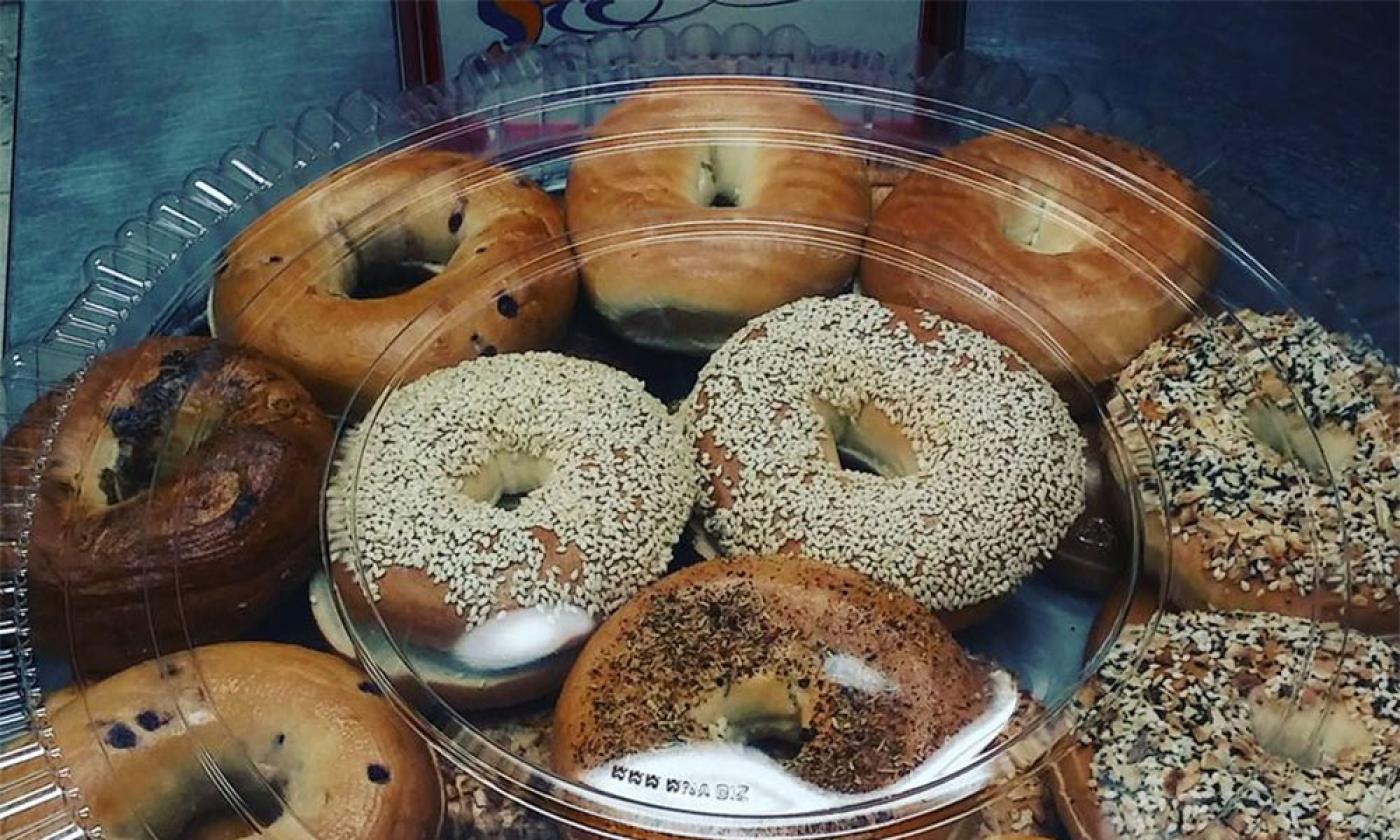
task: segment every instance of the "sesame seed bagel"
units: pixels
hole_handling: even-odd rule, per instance
[[[436,686],[448,701],[463,707],[503,705],[539,691],[536,669],[556,655],[570,654],[600,619],[665,571],[692,502],[693,484],[688,446],[662,405],[633,378],[603,365],[549,353],[524,353],[473,360],[427,375],[384,396],[371,416],[343,439],[327,492],[327,525],[334,579],[352,617],[373,621],[363,597],[367,593],[392,637],[456,676]]]
[[[994,691],[989,673],[972,663],[942,625],[913,600],[853,572],[797,557],[709,560],[663,578],[629,601],[589,640],[567,679],[555,710],[552,768],[565,776],[609,789],[634,778],[632,793],[670,804],[690,783],[696,790],[692,806],[746,814],[782,800],[769,814],[814,810],[808,796],[869,794],[904,781],[949,740],[965,730],[992,705]],[[733,797],[703,797],[698,789],[712,777],[736,782]],[[785,742],[791,752],[769,759],[758,747],[765,742]],[[822,792],[791,794],[781,779]],[[1002,726],[1016,704],[1014,687]]]
[[[871,197],[862,161],[843,145],[841,124],[814,99],[786,84],[756,80],[662,82],[630,95],[603,116],[573,161],[565,194],[568,221],[587,292],[596,307],[620,334],[643,345],[690,353],[708,353],[751,317],[802,296],[834,293],[849,281],[857,262],[855,250],[819,246],[753,233],[753,219],[791,227],[815,225],[849,238],[864,231],[870,214]],[[690,236],[656,236],[661,227],[689,225]]]
[[[255,221],[226,250],[226,262],[215,279],[209,302],[210,325],[222,341],[258,348],[293,372],[328,410],[341,411],[373,367],[375,379],[361,396],[362,404],[370,403],[395,371],[409,377],[471,357],[547,346],[563,328],[576,295],[576,273],[570,260],[529,276],[529,281],[508,284],[506,266],[551,252],[564,232],[562,218],[549,196],[528,179],[462,154],[433,151],[378,158],[340,170],[292,195]],[[377,360],[400,347],[405,358]],[[435,329],[446,316],[452,319],[453,329]],[[429,342],[406,358],[419,339]]]
[[[1264,613],[1164,613],[1144,649],[1142,625],[1128,627],[1078,701],[1086,706],[1102,702],[1051,777],[1059,815],[1075,840],[1125,840],[1148,837],[1287,838],[1294,840],[1379,840],[1400,836],[1400,800],[1394,796],[1395,756],[1400,746],[1400,666],[1395,648],[1379,640],[1300,619]]]
[[[993,292],[1024,308],[1065,350],[1080,373],[1095,383],[1111,377],[1153,340],[1186,319],[1213,277],[1217,255],[1213,246],[1175,213],[1206,214],[1206,198],[1156,156],[1123,141],[1070,126],[1055,126],[1046,135],[1026,130],[986,135],[958,144],[927,165],[933,169],[904,177],[880,206],[870,225],[874,241],[861,264],[861,291],[885,301],[928,309],[970,325],[1009,346],[1059,386],[1072,385],[1074,373],[987,296],[964,294],[892,259],[878,243],[893,243],[966,268]],[[1082,215],[1091,229],[1083,229],[1046,211]],[[1145,187],[1166,195],[1135,193]]]
[[[1396,371],[1379,356],[1297,314],[1262,314],[1246,311],[1190,323],[1153,345],[1118,377],[1121,390],[1109,406],[1115,416],[1133,416],[1137,422],[1124,434],[1142,473],[1147,521],[1146,560],[1158,570],[1171,563],[1171,599],[1181,607],[1268,611],[1340,622],[1375,633],[1393,633],[1400,624],[1396,588],[1400,573],[1400,396]]]
[[[38,644],[88,677],[106,675],[162,651],[234,637],[262,619],[282,594],[308,575],[317,550],[318,473],[331,449],[332,429],[307,392],[282,370],[254,351],[223,347],[208,338],[155,338],[98,358],[71,390],[58,388],[35,401],[5,437],[3,487],[11,501],[27,490],[31,455],[51,430],[55,436],[39,482],[30,535],[28,590]]]
[[[120,840],[185,837],[216,828],[227,838],[278,837],[344,840],[433,840],[443,816],[441,785],[428,748],[361,672],[337,657],[289,645],[245,642],[209,646],[140,664],[91,686],[50,718],[55,749],[105,838]],[[263,828],[261,833],[237,813],[210,771],[215,766]]]
[[[970,328],[923,311],[885,305],[864,296],[799,301],[756,319],[718,351],[702,371],[687,409],[689,433],[696,448],[703,488],[699,506],[708,533],[724,554],[800,554],[856,570],[911,595],[955,627],[974,619],[979,610],[1010,591],[1049,555],[1084,505],[1085,466],[1082,441],[1066,408],[1049,384],[1010,350]],[[873,475],[842,467],[842,456],[863,464]]]

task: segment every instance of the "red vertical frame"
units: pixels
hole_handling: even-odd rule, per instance
[[[398,50],[401,84],[405,89],[440,83],[444,78],[441,34],[436,0],[391,0]]]

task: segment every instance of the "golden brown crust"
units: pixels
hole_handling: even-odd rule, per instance
[[[428,840],[435,835],[442,817],[441,787],[430,751],[359,671],[336,657],[292,646],[266,643],[236,643],[211,646],[139,665],[92,686],[52,717],[54,740],[85,803],[114,840],[147,836],[145,825],[162,837],[173,836],[202,816],[200,830],[213,837],[239,823],[202,764],[212,760],[248,801],[267,803],[275,790],[287,809],[276,816],[290,837],[295,824],[319,840]]]
[[[342,410],[373,365],[373,377],[359,403],[366,406],[397,372],[406,380],[467,358],[547,346],[562,330],[576,296],[576,273],[565,243],[563,222],[551,198],[529,180],[463,155],[446,152],[417,152],[353,165],[305,188],[260,217],[227,248],[227,261],[214,283],[211,311],[216,334],[224,341],[257,347],[298,376],[327,410]],[[348,296],[363,265],[398,255],[446,264],[431,280],[391,296],[360,300]],[[379,358],[392,348],[393,359]]]
[[[195,643],[228,638],[255,624],[286,589],[308,574],[315,553],[318,477],[331,443],[331,427],[304,389],[275,366],[250,351],[223,349],[207,338],[152,338],[131,349],[102,356],[82,379],[62,420],[38,489],[30,547],[30,588],[39,645],[66,658],[71,650],[76,668],[89,676],[107,673],[152,654],[152,634],[163,652],[186,647],[186,630]],[[25,450],[54,423],[61,403],[56,391],[33,404],[6,439],[5,450]],[[9,458],[3,483],[7,494],[23,493],[27,466]]]
[[[950,735],[971,720],[986,703],[986,677],[970,663],[947,631],[911,598],[879,587],[859,574],[796,557],[712,560],[670,575],[629,601],[593,635],[571,670],[556,708],[552,767],[574,779],[609,762],[673,743],[712,740],[706,710],[771,680],[801,725],[803,746],[791,761],[791,772],[819,786],[846,792],[868,791],[888,783],[890,768],[912,769]],[[877,664],[872,669],[900,689],[886,704],[882,695],[840,691],[825,673],[825,651],[841,651]],[[647,712],[659,696],[668,697],[666,721]]]
[[[857,239],[869,219],[871,198],[861,160],[841,145],[841,124],[811,97],[778,82],[727,81],[718,89],[713,82],[678,82],[655,85],[624,100],[603,117],[573,163],[566,192],[567,217],[587,291],[600,311],[627,337],[647,344],[692,352],[711,349],[751,317],[802,296],[834,293],[848,281],[856,264]],[[755,219],[780,225],[813,225],[833,232],[823,238],[846,243],[844,248],[775,240],[772,234],[755,233]],[[739,207],[711,207],[700,177],[705,166],[712,166],[718,180],[737,185]],[[647,241],[643,228],[701,222],[689,238]]]
[[[1160,208],[1106,179],[1101,159],[1160,190],[1193,213],[1205,215],[1206,198],[1152,154],[1120,141],[1066,125],[1050,129],[1051,141],[1022,131],[980,137],[952,148],[924,171],[902,179],[871,222],[872,247],[868,248],[861,269],[861,290],[882,300],[929,309],[975,327],[1017,351],[1059,386],[1076,387],[1072,369],[1037,342],[1008,313],[1008,305],[1021,308],[1067,350],[1074,365],[1093,383],[1109,378],[1158,336],[1185,320],[1213,276],[1217,252],[1208,242]],[[1068,253],[1043,253],[1012,242],[1006,229],[1022,232],[1022,222],[1038,212],[992,196],[989,190],[1007,191],[1003,178],[1086,214],[1112,240],[1078,241]],[[1006,301],[998,302],[959,292],[952,283],[933,282],[928,274],[899,266],[901,246],[966,271]],[[1057,158],[1060,154],[1090,163],[1088,171]],[[1054,154],[1026,145],[1032,139],[1054,145]],[[1162,290],[1161,277],[1179,289],[1183,299]],[[1061,250],[1067,245],[1038,246],[1042,251]]]
[[[1374,587],[1357,586],[1353,594],[1358,596],[1350,603],[1338,592],[1326,587],[1318,587],[1306,596],[1294,589],[1261,590],[1257,587],[1246,591],[1236,580],[1217,580],[1212,577],[1210,565],[1210,549],[1205,538],[1182,535],[1170,541],[1171,578],[1168,598],[1181,609],[1206,609],[1216,611],[1248,611],[1267,612],[1347,625],[1374,635],[1394,634],[1397,630],[1397,616],[1392,595]],[[1146,555],[1150,566],[1160,575],[1166,564],[1166,556],[1159,545],[1148,544]]]
[[[1060,820],[1073,840],[1118,840],[1117,835],[1102,817],[1091,782],[1093,749],[1076,743],[1054,764],[1050,772],[1052,794]]]

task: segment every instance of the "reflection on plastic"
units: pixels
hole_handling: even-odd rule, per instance
[[[603,765],[585,774],[584,783],[607,793],[630,798],[642,797],[656,805],[681,809],[715,811],[737,816],[766,816],[828,809],[910,791],[965,769],[1006,729],[1016,708],[1018,695],[1012,676],[1000,670],[988,674],[990,696],[987,711],[950,739],[911,773],[887,788],[856,796],[839,794],[810,785],[785,771],[780,764],[756,748],[738,744],[713,742],[662,748]],[[954,803],[971,796],[991,781],[991,769],[978,768],[929,790],[920,800],[932,808]]]
[[[584,610],[568,605],[555,608],[536,608],[507,611],[462,636],[452,649],[453,656],[470,670],[491,672],[512,670],[530,665],[577,646],[591,634],[596,625],[594,619]]]

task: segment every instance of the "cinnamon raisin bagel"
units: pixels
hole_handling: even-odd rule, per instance
[[[978,294],[958,292],[952,284],[932,282],[897,256],[905,247],[966,271],[1012,305],[1018,306],[1067,351],[1074,368],[1095,383],[1116,373],[1154,339],[1185,320],[1213,277],[1216,255],[1213,245],[1179,214],[1201,217],[1208,211],[1205,197],[1157,156],[1123,141],[1070,126],[1057,126],[1044,133],[1020,130],[982,136],[952,147],[922,170],[902,179],[880,206],[871,223],[872,243],[861,265],[861,290],[884,301],[928,309],[970,325],[1015,350],[1059,386],[1071,385],[1075,373],[1008,314],[1007,305]]]
[[[628,602],[593,635],[571,670],[556,708],[551,766],[559,773],[606,791],[668,805],[714,810],[731,815],[763,815],[818,810],[917,787],[960,767],[1005,728],[1016,707],[1017,692],[1009,676],[974,665],[939,622],[908,596],[882,588],[857,573],[796,557],[707,561],[661,579]],[[952,797],[955,802],[976,791],[975,786]]]
[[[142,663],[91,686],[50,717],[54,745],[82,801],[109,840],[218,836],[227,838],[294,837],[322,840],[434,840],[443,816],[442,786],[428,748],[363,673],[337,657],[289,645],[246,642],[208,646]],[[242,801],[243,818],[229,796]]]
[[[341,410],[373,365],[378,373],[362,395],[362,405],[372,401],[392,372],[407,379],[467,358],[545,346],[562,330],[576,295],[576,272],[561,238],[564,223],[551,199],[530,180],[464,155],[446,152],[414,152],[353,165],[305,188],[257,220],[227,248],[227,259],[214,284],[209,304],[211,327],[222,340],[259,349],[297,375],[327,410]],[[391,347],[404,358],[376,362]],[[437,329],[445,317],[453,319],[452,329]],[[426,347],[410,351],[419,341],[432,337]]]
[[[258,622],[280,595],[309,573],[316,547],[319,475],[331,444],[331,427],[300,384],[254,351],[222,347],[208,338],[157,338],[99,358],[70,391],[60,388],[34,402],[5,439],[5,452],[33,451],[57,423],[51,451],[39,481],[29,547],[29,593],[39,646],[72,661],[81,674],[107,673],[152,655],[153,637],[161,652],[234,636]],[[10,499],[29,491],[23,480],[28,466],[6,457],[3,488]]]
[[[856,247],[842,249],[754,232],[754,220],[789,229],[824,228],[850,239],[864,231],[872,202],[862,160],[843,145],[841,124],[815,100],[788,84],[753,80],[695,80],[657,84],[629,96],[602,117],[572,164],[566,191],[567,217],[588,296],[621,335],[644,345],[692,353],[710,351],[751,317],[803,296],[834,293],[848,282],[856,265]]]

